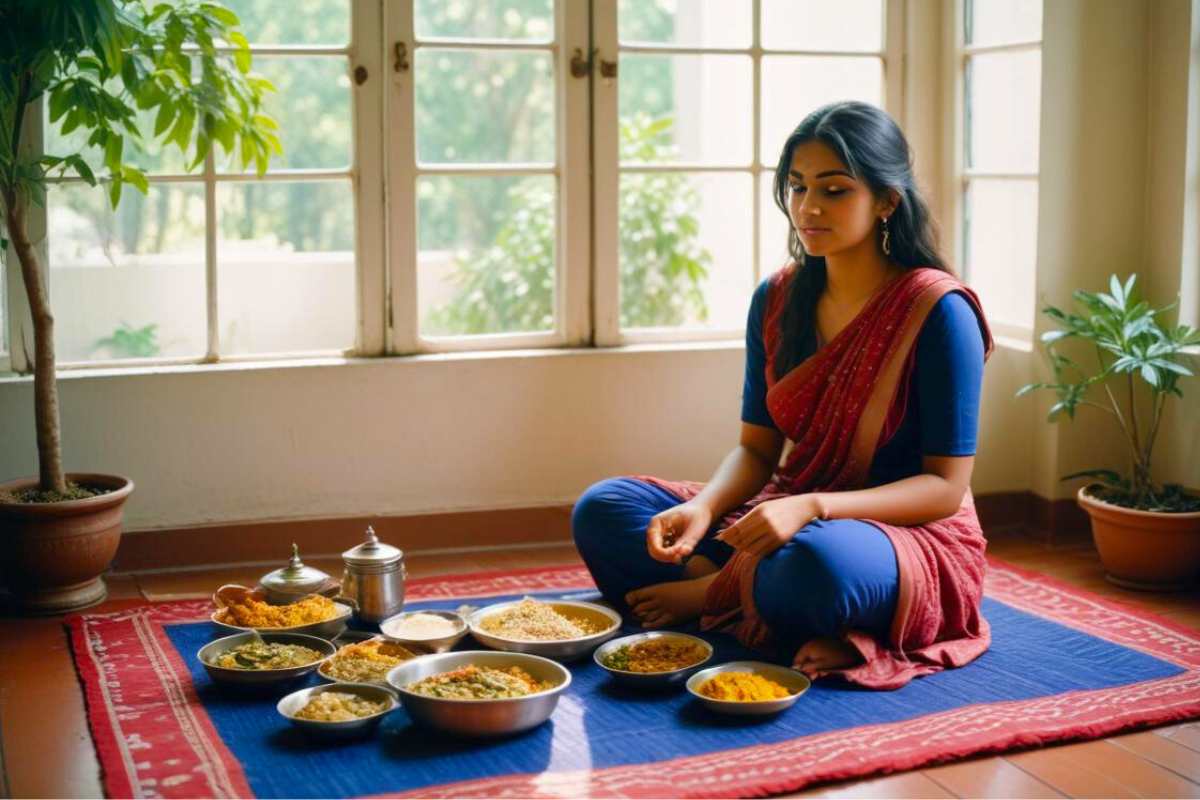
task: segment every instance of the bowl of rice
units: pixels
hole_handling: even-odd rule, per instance
[[[381,634],[387,639],[403,644],[417,647],[427,652],[438,653],[449,650],[468,634],[467,623],[460,614],[452,611],[429,610],[403,612],[387,619],[380,623]]]
[[[673,632],[647,632],[613,639],[600,646],[594,653],[594,661],[620,683],[642,689],[680,688],[687,679],[712,659],[713,649],[709,643],[695,636]]]
[[[520,600],[493,604],[473,611],[467,618],[469,630],[476,640],[488,647],[511,652],[527,653],[560,660],[569,660],[581,657],[616,634],[621,626],[621,617],[615,610],[597,604],[570,600],[554,600],[542,601],[527,597]]]
[[[298,690],[284,697],[277,704],[277,712],[306,733],[317,738],[335,740],[356,738],[372,732],[387,714],[399,707],[395,694],[387,688],[371,684],[337,683]]]
[[[686,682],[687,691],[709,709],[722,714],[743,715],[765,715],[774,714],[791,707],[811,685],[810,679],[799,671],[775,664],[757,661],[733,661],[703,670],[692,675]]]
[[[571,683],[571,673],[556,661],[531,654],[489,651],[459,651],[424,656],[401,664],[388,672],[387,683],[397,691],[409,716],[418,723],[461,736],[486,737],[514,734],[540,725],[551,716],[561,695]]]

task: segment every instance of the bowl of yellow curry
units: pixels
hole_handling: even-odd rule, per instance
[[[215,683],[261,686],[287,682],[301,678],[311,673],[334,654],[336,648],[328,641],[315,636],[291,633],[263,633],[249,631],[214,640],[200,649],[196,656]]]
[[[766,715],[778,713],[792,706],[811,685],[809,678],[800,672],[780,665],[757,661],[733,661],[697,672],[688,679],[686,686],[689,693],[709,709],[722,714],[743,715]]]

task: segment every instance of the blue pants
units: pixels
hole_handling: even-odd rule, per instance
[[[851,628],[884,637],[891,626],[898,592],[898,570],[895,552],[887,536],[875,526],[857,519],[815,521],[801,528],[791,541],[761,560],[755,573],[754,598],[761,617],[781,641],[798,644],[816,637],[841,637]],[[574,507],[572,519],[573,536],[579,552],[605,598],[623,611],[629,610],[624,597],[631,590],[656,583],[684,579],[684,566],[656,561],[648,554],[645,531],[651,517],[680,503],[676,497],[658,486],[630,478],[613,478],[594,484],[585,491]],[[722,565],[733,555],[733,548],[712,538],[719,529],[719,524],[710,529],[693,552]]]

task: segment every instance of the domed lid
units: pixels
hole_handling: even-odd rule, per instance
[[[347,565],[356,566],[370,566],[377,567],[386,565],[401,559],[403,554],[401,550],[390,545],[380,542],[372,527],[368,526],[366,533],[366,541],[344,552],[343,559]]]
[[[300,559],[297,544],[293,543],[292,555],[287,566],[268,573],[260,581],[263,587],[269,590],[286,594],[303,594],[319,592],[323,585],[332,579],[328,574],[318,569],[307,566]]]

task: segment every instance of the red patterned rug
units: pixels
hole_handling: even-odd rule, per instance
[[[571,664],[574,679],[549,724],[516,739],[479,743],[433,737],[411,724],[402,710],[391,715],[376,739],[334,747],[309,744],[273,713],[274,699],[230,699],[210,685],[194,654],[213,634],[206,600],[159,603],[113,613],[76,615],[68,623],[108,796],[135,797],[251,797],[405,795],[430,797],[759,796],[798,789],[815,782],[870,776],[970,756],[1072,739],[1086,739],[1200,716],[1200,634],[1050,579],[992,560],[984,609],[993,627],[993,648],[970,666],[915,681],[897,692],[868,692],[821,681],[784,715],[749,726],[709,717],[683,694],[651,699],[614,691],[590,660]],[[450,607],[467,598],[578,594],[593,587],[581,566],[448,577],[410,582],[409,607]],[[739,655],[731,643],[716,641],[720,661]]]

